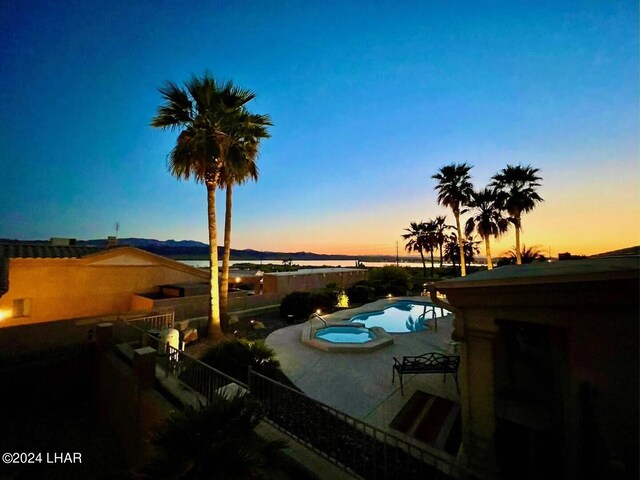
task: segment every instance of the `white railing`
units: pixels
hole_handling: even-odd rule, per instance
[[[173,311],[167,313],[131,319],[125,320],[128,322],[146,330],[161,330],[167,328],[173,328],[175,320],[175,312]]]

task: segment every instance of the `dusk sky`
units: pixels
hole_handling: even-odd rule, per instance
[[[0,4],[0,148],[2,175],[0,194],[0,237],[28,240],[53,237],[104,238],[115,233],[115,222],[120,222],[120,237],[207,240],[206,193],[204,185],[174,179],[167,171],[166,158],[178,134],[154,130],[148,125],[162,99],[157,89],[166,79],[180,83],[207,71],[220,80],[230,79],[258,94],[249,109],[270,115],[275,126],[260,150],[260,181],[236,188],[232,248],[360,254],[395,254],[396,243],[410,221],[419,221],[450,212],[437,206],[432,175],[445,163],[472,163],[473,184],[482,188],[499,169],[520,163],[541,168],[543,204],[523,218],[522,242],[558,252],[589,254],[640,244],[638,49],[638,1],[419,1],[415,2],[299,1],[49,1],[3,0]],[[512,231],[493,245],[494,256],[515,244]],[[218,195],[218,216],[224,217],[224,195]]]

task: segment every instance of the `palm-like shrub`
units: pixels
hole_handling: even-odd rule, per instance
[[[260,343],[237,339],[221,341],[212,347],[201,357],[201,361],[224,373],[245,383],[248,383],[248,368],[250,367],[255,371],[269,377],[273,378],[278,375],[280,365],[278,361],[275,357],[275,353],[268,347]]]
[[[147,479],[218,479],[222,480],[267,479],[276,478],[281,449],[287,445],[282,441],[268,441],[259,437],[254,430],[264,415],[258,402],[247,396],[238,395],[230,399],[221,398],[205,407],[195,408],[189,407],[171,417],[157,430],[152,442],[155,454],[151,461],[137,472],[136,478]]]
[[[535,262],[542,262],[547,260],[546,256],[542,252],[541,247],[536,245],[531,247],[527,247],[524,243],[520,251],[521,263],[523,264],[527,264]],[[511,260],[511,263],[516,263],[517,259],[516,248],[514,247],[506,253],[507,257]]]

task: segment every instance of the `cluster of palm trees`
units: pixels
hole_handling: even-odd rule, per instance
[[[232,202],[233,187],[250,179],[257,180],[258,176],[257,159],[261,140],[269,137],[268,128],[272,124],[268,115],[255,114],[248,111],[247,104],[256,97],[252,91],[236,86],[231,82],[218,82],[208,72],[201,77],[194,76],[181,87],[171,81],[158,88],[163,100],[150,126],[179,132],[175,145],[168,157],[168,168],[175,177],[187,180],[192,178],[206,186],[208,205],[208,219],[211,273],[210,280],[210,296],[209,335],[220,337],[227,325],[228,285],[231,236]],[[216,216],[216,189],[225,189],[226,201],[223,264],[221,278],[218,282],[218,258]]]
[[[424,222],[410,222],[410,228],[406,229],[407,233],[402,235],[403,239],[407,240],[406,249],[409,252],[419,252],[422,262],[424,275],[426,278],[426,270],[425,253],[429,253],[431,262],[431,274],[433,277],[434,263],[434,253],[438,248],[440,260],[440,267],[443,267],[443,249],[448,239],[447,230],[451,228],[446,222],[446,216],[437,216],[435,219]]]
[[[406,247],[408,251],[416,251],[420,253],[425,270],[424,253],[431,252],[433,274],[433,252],[436,246],[440,246],[440,261],[442,266],[442,246],[445,245],[445,256],[454,261],[459,260],[462,277],[466,275],[466,259],[473,255],[477,248],[472,236],[475,231],[484,241],[488,270],[493,268],[490,243],[490,237],[498,238],[508,230],[510,224],[515,228],[515,252],[517,265],[522,263],[520,240],[522,224],[522,214],[530,212],[543,200],[537,192],[542,179],[538,174],[540,169],[521,165],[514,166],[509,165],[493,176],[488,186],[478,190],[474,189],[470,174],[472,166],[463,163],[443,166],[432,178],[438,181],[436,187],[438,204],[451,208],[455,221],[455,227],[445,225],[445,217],[436,217],[443,227],[435,228],[435,221],[412,223],[403,238],[408,241]],[[464,226],[464,233],[461,224],[461,215],[471,213]],[[458,234],[451,234],[447,237],[444,231],[448,228],[455,229]],[[453,254],[452,241],[457,242],[458,255]]]

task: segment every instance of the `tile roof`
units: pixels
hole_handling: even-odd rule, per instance
[[[55,246],[48,244],[33,244],[11,243],[0,244],[0,258],[79,258],[105,250],[103,248],[94,247],[88,246]]]

